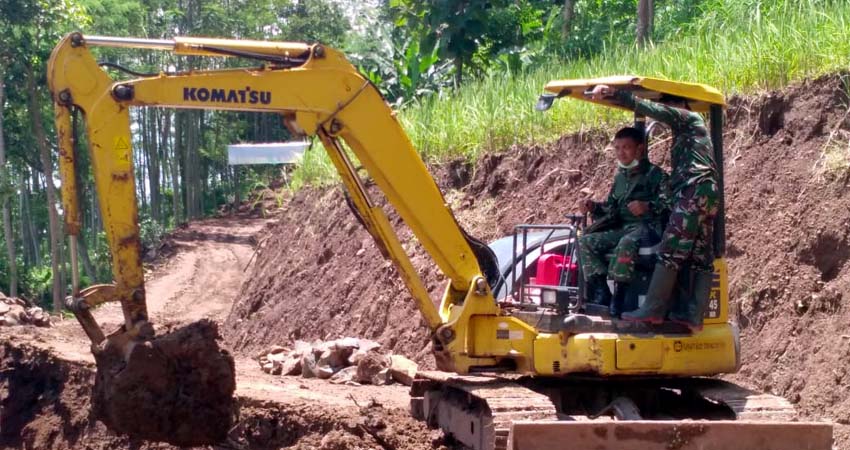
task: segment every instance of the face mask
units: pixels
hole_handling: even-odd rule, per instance
[[[625,165],[619,161],[618,162],[618,167],[622,169],[631,169],[635,167],[639,164],[639,161],[635,158],[632,162],[627,165]]]

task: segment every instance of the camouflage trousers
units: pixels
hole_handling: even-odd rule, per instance
[[[674,199],[670,217],[662,237],[659,254],[659,260],[667,267],[678,270],[686,263],[691,263],[696,270],[713,272],[713,236],[714,220],[718,210],[720,197],[716,184],[712,182],[703,182],[696,185],[685,187]]]
[[[637,256],[639,244],[642,236],[645,232],[640,225],[628,225],[623,228],[613,230],[590,233],[581,236],[579,240],[579,247],[581,266],[586,281],[591,277],[597,275],[607,275],[617,282],[628,283],[632,281],[634,274],[634,260]],[[604,257],[613,250],[614,256],[609,262]]]

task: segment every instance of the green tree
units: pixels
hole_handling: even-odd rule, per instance
[[[48,128],[44,125],[52,115],[49,97],[46,92],[44,78],[45,64],[52,48],[66,28],[78,26],[88,20],[78,4],[70,0],[39,0],[31,3],[15,0],[2,0],[0,18],[4,34],[2,38],[2,65],[6,67],[6,81],[13,81],[15,88],[9,95],[9,102],[25,113],[20,116],[13,116],[12,120],[21,121],[17,125],[25,125],[26,134],[17,133],[15,139],[23,141],[25,146],[16,149],[19,153],[24,148],[36,148],[38,157],[27,155],[22,158],[35,169],[43,172],[46,189],[46,202],[42,203],[48,213],[49,223],[48,230],[53,278],[53,308],[60,308],[63,291],[60,263],[63,258],[62,232],[57,210],[57,195],[54,184],[53,159],[48,139],[53,140]]]
[[[506,49],[523,45],[532,33],[541,26],[539,10],[534,2],[524,1],[492,0],[390,0],[390,5],[394,13],[397,27],[407,27],[413,36],[418,36],[420,40],[419,48],[422,53],[428,54],[436,47],[441,58],[452,60],[454,67],[455,86],[459,86],[463,81],[465,69],[471,68],[476,69],[486,65],[491,58]]]

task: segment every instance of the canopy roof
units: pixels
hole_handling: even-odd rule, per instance
[[[626,75],[588,79],[560,80],[551,81],[544,86],[546,91],[559,97],[567,96],[611,107],[624,108],[611,98],[598,101],[592,100],[586,93],[598,85],[603,84],[616,88],[629,90],[639,97],[656,101],[663,94],[670,94],[688,99],[691,110],[699,112],[708,112],[710,105],[726,106],[723,94],[715,88],[701,84],[680,82],[640,76]]]

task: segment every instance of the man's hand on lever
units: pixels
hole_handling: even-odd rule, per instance
[[[591,97],[593,100],[600,101],[612,96],[616,93],[616,89],[604,84],[600,84],[595,86],[591,92]]]

